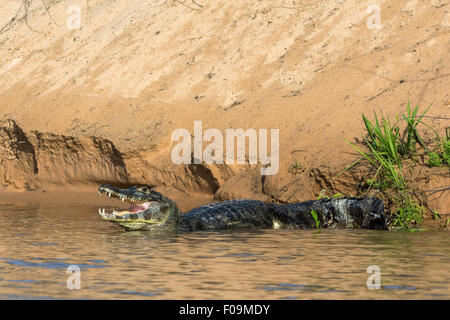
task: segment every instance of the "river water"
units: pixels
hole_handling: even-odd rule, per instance
[[[324,230],[320,234],[313,230],[269,230],[245,232],[201,232],[178,234],[139,232],[125,232],[118,227],[99,218],[95,207],[45,207],[23,205],[0,205],[0,299],[245,299],[450,299],[450,233],[437,231],[403,232],[356,230]],[[367,280],[372,274],[367,273],[367,268],[373,265],[380,267],[381,289],[368,289]],[[80,273],[68,273],[68,267],[75,265],[80,268]],[[80,283],[80,289],[68,289],[67,282],[71,288]]]

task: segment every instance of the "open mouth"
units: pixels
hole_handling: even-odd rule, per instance
[[[104,194],[109,197],[118,199],[124,202],[126,201],[130,203],[130,207],[127,209],[113,209],[99,208],[99,214],[106,217],[111,215],[116,216],[123,216],[129,214],[136,214],[147,211],[152,201],[143,201],[131,195],[126,194],[123,190],[108,186],[101,186],[98,191],[100,195]]]
[[[134,214],[142,212],[145,212],[148,208],[150,204],[150,202],[146,202],[148,203],[136,204],[131,204],[130,208],[126,210],[114,209],[112,211],[108,212],[106,208],[99,208],[99,214],[104,214],[102,215],[110,214],[114,215],[119,216],[127,214]]]

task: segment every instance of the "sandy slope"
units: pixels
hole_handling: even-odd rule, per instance
[[[121,151],[129,183],[146,183],[174,193],[189,191],[224,199],[242,196],[263,199],[277,198],[283,202],[313,198],[321,189],[343,189],[346,181],[336,184],[332,176],[356,157],[342,138],[351,140],[363,134],[361,113],[371,114],[374,109],[391,116],[402,112],[408,99],[424,108],[432,104],[429,116],[450,117],[450,3],[446,0],[421,1],[417,0],[355,1],[336,0],[218,1],[125,0],[31,1],[26,15],[20,0],[3,0],[0,9],[0,119],[13,119],[25,132],[36,130],[71,136],[96,136],[108,139]],[[263,178],[248,165],[222,166],[174,166],[170,160],[171,132],[179,127],[192,131],[194,120],[203,120],[203,128],[280,129],[280,168],[277,175]],[[366,22],[371,14],[365,10],[373,3],[380,6],[382,29],[368,30]],[[76,3],[81,9],[81,30],[69,30],[66,25],[71,15],[66,9]],[[429,123],[439,129],[449,125],[449,121],[429,118]],[[111,174],[99,171],[96,180],[110,180]],[[293,174],[289,169],[296,161],[304,168]],[[445,184],[449,184],[448,173],[437,172]],[[55,172],[71,171],[57,163]],[[70,185],[71,179],[60,179],[60,186]],[[440,206],[448,209],[448,196]],[[91,178],[85,185],[93,187]],[[54,166],[49,159],[45,166]]]

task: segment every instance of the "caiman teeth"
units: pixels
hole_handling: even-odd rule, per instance
[[[105,190],[100,190],[97,192],[101,195],[104,194],[110,198],[116,198],[121,201],[123,202],[127,201],[132,202],[137,202],[136,200],[132,198],[128,198],[127,196],[121,194],[117,194],[113,192]]]

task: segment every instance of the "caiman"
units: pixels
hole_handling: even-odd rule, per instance
[[[387,229],[383,202],[378,198],[356,198],[352,197],[314,200],[289,204],[278,204],[246,199],[232,200],[217,202],[198,207],[185,213],[181,212],[174,201],[146,186],[136,186],[126,189],[122,189],[105,184],[99,187],[99,193],[131,203],[130,209],[125,210],[108,212],[104,209],[99,209],[99,213],[102,219],[112,222],[128,230],[151,230],[184,231],[215,230],[234,229],[240,230],[253,229],[288,228],[292,229],[323,228],[358,228],[383,230]],[[313,209],[317,215],[315,220],[312,214]]]

